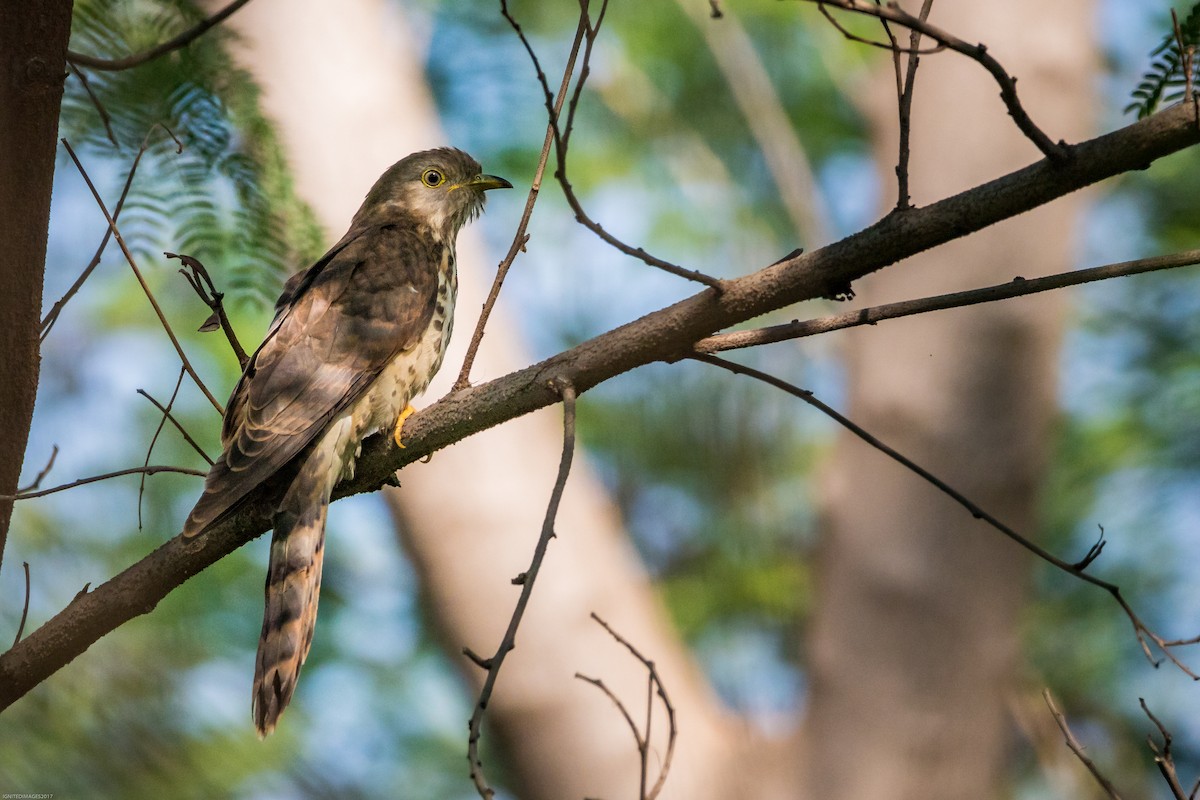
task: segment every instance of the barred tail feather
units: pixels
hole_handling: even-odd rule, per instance
[[[340,442],[345,432],[336,423],[309,453],[276,512],[268,573],[265,586],[265,609],[254,678],[252,708],[255,725],[261,738],[272,732],[280,716],[291,700],[301,668],[310,650],[317,613],[324,549],[326,516],[332,488],[341,475]]]

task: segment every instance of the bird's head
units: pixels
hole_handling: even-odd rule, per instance
[[[497,176],[482,174],[480,164],[465,152],[452,148],[440,148],[411,154],[389,168],[373,186],[356,216],[356,221],[364,221],[377,215],[390,216],[398,211],[407,213],[430,226],[445,238],[453,238],[464,224],[482,213],[487,189],[512,188],[511,182]]]

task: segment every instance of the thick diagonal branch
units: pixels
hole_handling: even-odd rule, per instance
[[[597,337],[546,360],[477,387],[454,393],[408,420],[408,446],[401,451],[381,437],[366,444],[354,478],[338,488],[337,496],[377,490],[401,467],[475,433],[559,401],[559,395],[547,382],[564,376],[581,392],[624,372],[655,361],[674,361],[690,351],[696,341],[714,332],[790,304],[823,296],[835,287],[1044,204],[1103,179],[1147,166],[1157,159],[1200,142],[1194,107],[1181,104],[1120,130],[1077,145],[1071,161],[1053,164],[1044,160],[929,206],[891,214],[864,230],[827,247],[791,258],[727,283],[722,293],[709,289]],[[177,585],[270,528],[269,503],[254,500],[203,536],[185,542],[177,536],[111,580],[82,596],[0,658],[0,709],[7,706],[85,650],[94,641],[135,616],[147,613]]]

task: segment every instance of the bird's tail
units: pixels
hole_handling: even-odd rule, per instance
[[[326,515],[332,489],[341,476],[339,450],[345,434],[336,423],[305,457],[296,477],[287,490],[274,518],[274,529],[265,588],[265,610],[256,661],[252,707],[255,725],[261,739],[273,731],[280,716],[291,700],[300,670],[310,650],[317,613],[324,551]]]

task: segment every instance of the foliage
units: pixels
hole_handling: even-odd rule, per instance
[[[123,232],[135,249],[159,259],[164,244],[174,251],[190,254],[217,268],[221,287],[262,303],[273,301],[283,278],[320,256],[322,236],[309,209],[297,198],[276,135],[258,107],[258,90],[246,73],[234,64],[226,49],[232,37],[218,26],[189,46],[131,70],[108,72],[82,68],[67,81],[61,124],[63,136],[94,154],[128,163],[140,147],[149,147],[121,221]],[[143,50],[198,22],[204,16],[194,3],[183,0],[151,4],[117,0],[81,0],[75,4],[71,48],[97,57],[118,57]],[[101,118],[101,109],[110,118],[106,126]],[[183,148],[177,154],[175,138]]]
[[[1200,47],[1200,2],[1196,2],[1179,25],[1179,37],[1173,29],[1149,55],[1153,62],[1132,94],[1134,101],[1125,108],[1126,113],[1136,110],[1140,119],[1153,114],[1160,104],[1176,102],[1183,97],[1187,80],[1184,70],[1185,56],[1190,50],[1192,67],[1195,71],[1195,53]],[[1191,84],[1195,85],[1195,76],[1193,72]]]

